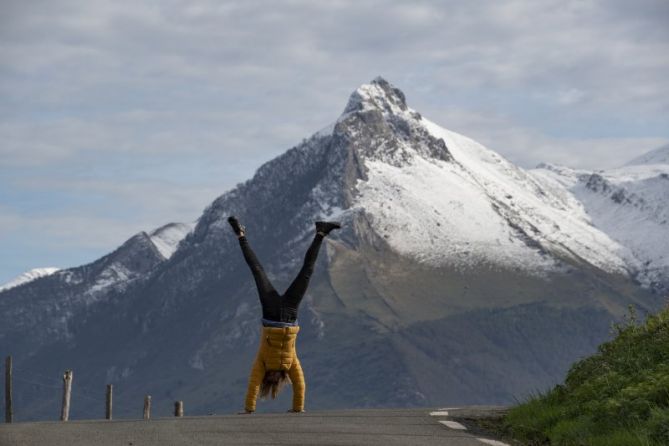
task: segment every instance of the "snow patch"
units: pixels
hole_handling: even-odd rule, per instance
[[[195,224],[175,223],[171,223],[155,230],[149,235],[152,242],[156,247],[160,253],[165,259],[169,259],[177,249],[180,243],[194,228]]]
[[[59,268],[51,267],[44,268],[36,268],[21,274],[0,287],[0,292],[5,291],[10,289],[33,281],[39,278],[44,277],[51,275],[60,270]]]
[[[92,286],[84,293],[88,296],[93,296],[105,289],[118,283],[125,282],[129,282],[135,275],[123,265],[119,263],[115,262],[105,268],[100,274]],[[88,303],[92,303],[94,300],[88,300]]]
[[[416,112],[407,107],[403,93],[398,89],[394,87],[381,77],[377,77],[371,83],[362,85],[352,93],[343,114],[338,118],[337,122],[340,122],[348,117],[351,113],[362,112],[373,110],[380,110],[386,115],[391,115],[407,117],[416,116]]]
[[[189,365],[193,368],[197,370],[201,370],[201,371],[205,369],[204,362],[202,357],[202,353],[203,352],[199,351],[189,360]]]

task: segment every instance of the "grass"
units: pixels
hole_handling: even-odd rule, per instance
[[[616,336],[612,341],[602,344],[596,354],[573,365],[568,374],[564,385],[559,385],[544,394],[534,395],[525,402],[511,409],[501,424],[501,430],[528,445],[581,446],[652,446],[669,445],[669,306],[657,314],[649,316],[644,323],[639,324],[632,309],[625,322],[614,325]]]

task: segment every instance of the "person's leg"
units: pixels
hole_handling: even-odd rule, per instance
[[[266,296],[271,294],[273,295],[277,294],[255,254],[251,248],[248,241],[244,235],[243,235],[238,238],[240,246],[247,264],[252,272],[261,300]]]
[[[324,237],[321,233],[317,233],[312,242],[305,255],[303,266],[294,280],[284,294],[284,299],[286,300],[286,304],[296,311],[308,287],[309,281],[314,269],[315,264],[322,241]]]
[[[326,222],[320,221],[315,223],[316,230],[316,234],[311,244],[306,253],[303,265],[297,276],[288,288],[284,294],[285,303],[288,308],[290,313],[292,313],[296,316],[299,305],[307,289],[314,267],[323,238],[329,234],[333,230],[342,227],[338,222]]]
[[[245,236],[246,231],[244,226],[240,224],[236,217],[230,216],[228,220],[239,241],[240,246],[247,264],[252,272],[257,288],[262,309],[263,318],[274,320],[279,320],[280,316],[280,296],[271,283],[268,278],[258,259],[249,244]]]
[[[251,270],[260,296],[261,302],[270,293],[277,296],[277,294],[266,275],[259,261],[250,246],[245,236],[246,231],[245,227],[241,224],[235,216],[229,216],[228,221],[237,237],[247,264]]]

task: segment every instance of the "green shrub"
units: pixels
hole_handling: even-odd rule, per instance
[[[545,444],[577,446],[582,445],[669,445],[669,307],[650,317],[642,324],[638,324],[633,310],[623,323],[614,325],[616,338],[600,346],[596,354],[573,365],[568,373],[564,385],[559,385],[545,394],[533,396],[526,402],[511,409],[505,420],[506,429],[513,435],[533,445]]]
[[[652,410],[648,423],[648,428],[649,434],[652,439],[660,444],[669,444],[669,410],[665,407],[664,409],[656,408]]]

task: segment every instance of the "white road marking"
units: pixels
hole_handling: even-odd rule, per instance
[[[448,407],[444,408],[439,408],[436,410],[443,411],[452,410],[456,410],[460,408],[457,407]]]
[[[429,415],[434,416],[448,416],[448,412],[446,411],[434,411],[429,413],[431,414]]]
[[[467,430],[467,428],[463,425],[455,421],[447,420],[445,421],[443,420],[438,421],[443,424],[452,429],[463,430]]]
[[[506,443],[500,441],[482,438],[476,438],[483,443],[493,446],[511,446]]]

